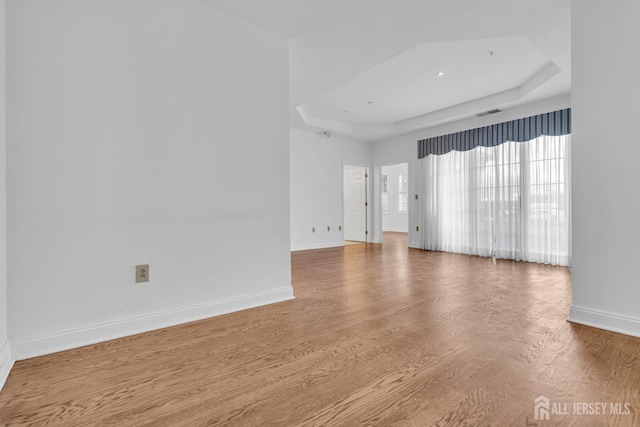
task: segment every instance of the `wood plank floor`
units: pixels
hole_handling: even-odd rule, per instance
[[[18,362],[0,395],[0,425],[233,426],[567,426],[640,426],[640,339],[566,323],[571,291],[570,273],[564,268],[459,255],[407,250],[405,234],[387,233],[384,245],[364,245],[293,253],[292,260],[296,300]],[[630,414],[572,415],[574,402],[629,402]],[[548,422],[533,419],[534,399],[542,394],[555,403],[566,403],[568,415],[552,414]]]

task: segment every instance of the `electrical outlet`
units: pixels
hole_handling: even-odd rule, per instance
[[[327,226],[327,231],[330,232],[330,226]]]
[[[137,265],[136,268],[136,283],[148,282],[149,280],[149,266],[150,265],[147,264],[143,265]]]
[[[312,227],[312,233],[315,233],[316,230],[315,227]]]

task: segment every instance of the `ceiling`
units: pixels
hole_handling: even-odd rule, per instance
[[[291,126],[320,132],[327,131],[356,139],[373,141],[470,117],[498,108],[503,110],[570,92],[570,0],[440,0],[208,0],[201,1],[282,35],[290,39],[290,98]]]

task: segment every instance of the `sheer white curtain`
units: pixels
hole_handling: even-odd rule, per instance
[[[569,265],[571,253],[571,231],[570,135],[558,136],[543,136],[527,142],[507,142],[495,147],[479,147],[463,152],[452,151],[443,155],[430,155],[422,159],[423,180],[425,199],[422,249],[445,251],[562,265]]]

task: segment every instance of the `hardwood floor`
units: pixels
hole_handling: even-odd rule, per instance
[[[552,426],[640,426],[640,339],[566,323],[571,290],[569,271],[564,268],[459,255],[407,250],[405,234],[388,234],[383,245],[359,245],[291,254],[296,300],[18,362],[0,395],[0,425],[7,425],[228,426]],[[605,415],[572,415],[575,402],[617,402],[630,404],[631,414]],[[543,395],[570,414],[551,414],[549,422],[533,419],[534,398]]]

